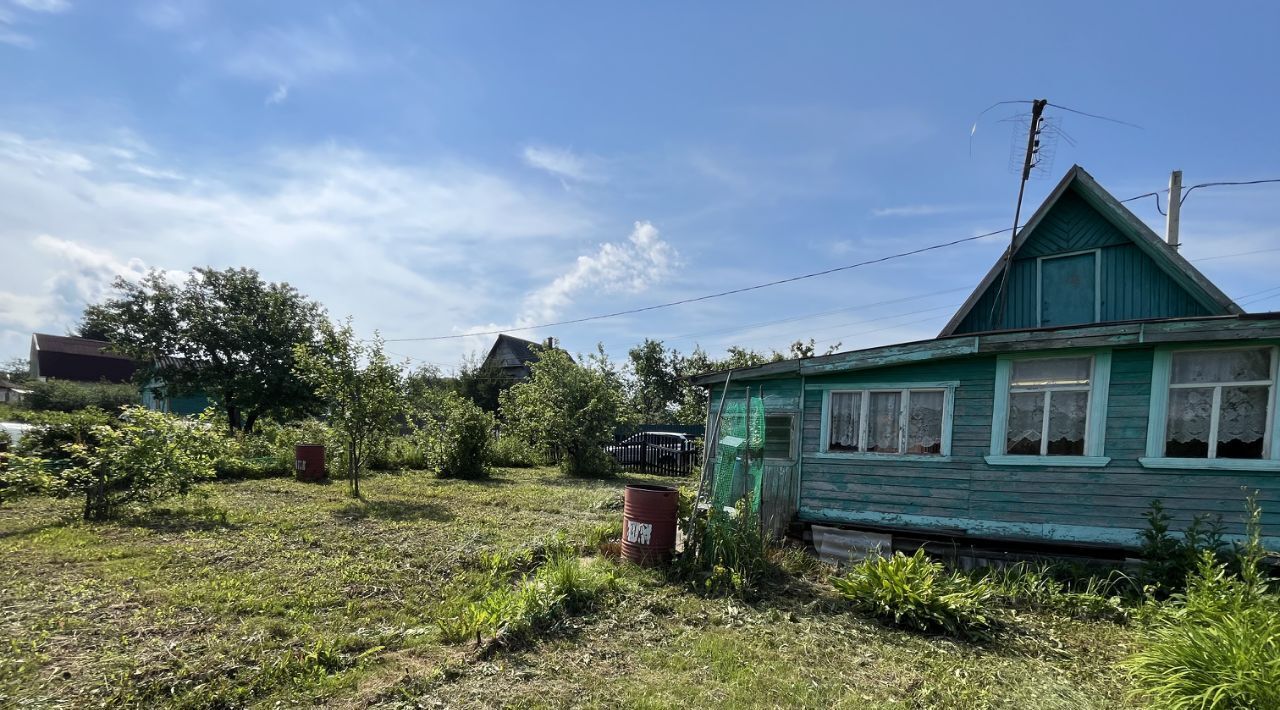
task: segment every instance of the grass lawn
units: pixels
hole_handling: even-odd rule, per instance
[[[206,484],[198,497],[113,523],[88,525],[76,520],[77,502],[36,499],[0,506],[0,706],[280,707],[322,705],[338,707],[650,707],[703,706],[1125,708],[1125,679],[1113,664],[1132,650],[1138,634],[1128,627],[1027,613],[999,641],[977,645],[893,630],[851,613],[819,579],[797,578],[755,603],[697,597],[652,571],[623,569],[623,587],[593,611],[563,619],[531,643],[481,659],[471,643],[444,644],[433,621],[477,586],[482,554],[528,547],[559,532],[583,541],[591,527],[620,518],[622,484],[651,477],[596,481],[568,480],[551,469],[501,470],[484,482],[446,481],[423,473],[377,474],[362,483],[365,501],[353,501],[344,484],[314,485],[282,479]]]

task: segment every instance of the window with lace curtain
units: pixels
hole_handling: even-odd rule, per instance
[[[1261,459],[1269,456],[1269,430],[1273,383],[1273,347],[1181,351],[1172,353],[1169,374],[1167,409],[1165,419],[1164,456],[1171,458],[1228,459]]]
[[[824,449],[827,453],[904,454],[919,455],[948,455],[944,434],[944,421],[948,391],[940,388],[905,388],[899,389],[836,390],[828,393],[826,403],[826,439]]]
[[[1009,455],[1053,456],[1081,456],[1085,455],[1092,365],[1092,357],[1020,360],[1013,363],[1008,396],[1008,414],[1005,453]]]

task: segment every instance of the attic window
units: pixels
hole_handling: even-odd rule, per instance
[[[1075,325],[1099,322],[1101,318],[1101,301],[1098,287],[1100,279],[1100,250],[1096,250],[1042,257],[1038,259],[1038,282],[1037,286],[1038,302],[1038,324],[1042,327]]]

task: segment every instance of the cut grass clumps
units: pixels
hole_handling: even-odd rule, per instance
[[[987,568],[977,578],[991,585],[998,605],[1012,609],[1045,611],[1081,620],[1100,620],[1124,623],[1129,620],[1129,611],[1120,592],[1132,587],[1133,581],[1115,569],[1105,576],[1089,575],[1064,575],[1062,569],[1049,564],[1019,562],[1008,566]]]
[[[857,565],[846,575],[830,580],[837,591],[860,611],[909,629],[975,640],[988,638],[994,627],[993,608],[997,591],[984,579],[975,580],[961,573],[949,572],[939,563],[930,559],[921,548],[912,555],[908,557],[899,552],[888,558],[878,556],[870,557]]]
[[[467,603],[455,602],[445,606],[460,610],[456,613],[443,615],[436,621],[443,641],[454,643],[475,639],[479,645],[489,636],[488,649],[524,640],[553,626],[555,621],[565,616],[590,610],[599,598],[617,589],[619,581],[617,570],[605,560],[581,560],[566,543],[546,549],[544,560],[534,571],[520,575],[518,580],[513,579],[521,565],[535,558],[532,554],[492,554],[485,556],[487,589],[479,599]]]

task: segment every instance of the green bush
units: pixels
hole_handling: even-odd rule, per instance
[[[832,583],[841,595],[853,603],[855,609],[907,628],[928,632],[938,632],[966,639],[980,639],[988,637],[993,628],[992,606],[997,594],[986,580],[974,580],[960,573],[949,572],[939,563],[930,559],[921,547],[910,558],[899,552],[888,558],[877,556],[869,557],[857,565],[845,576],[832,579]]]
[[[495,467],[524,468],[540,465],[543,461],[536,451],[526,443],[512,435],[500,436],[495,437],[490,446],[488,456],[490,465]]]
[[[485,465],[488,461],[492,435],[496,422],[493,415],[481,409],[471,401],[450,393],[443,399],[441,417],[430,425],[428,436],[430,443],[430,462],[441,477],[471,479],[483,477],[486,473]]]
[[[1254,497],[1250,497],[1246,541],[1237,551],[1238,575],[1218,560],[1210,549],[1202,551],[1195,573],[1187,580],[1186,594],[1176,594],[1154,615],[1146,646],[1122,663],[1136,681],[1134,694],[1161,708],[1280,708],[1280,597],[1273,591],[1262,567],[1267,553],[1261,545],[1261,512]]]
[[[93,424],[82,429],[84,413],[71,416],[77,419],[59,428],[59,436],[71,433],[75,440],[57,444],[60,453],[48,448],[58,441],[48,425],[32,438],[36,443],[27,449],[27,436],[22,441],[23,452],[11,459],[5,473],[22,477],[38,490],[60,497],[82,496],[84,500],[84,519],[103,520],[112,516],[127,504],[153,502],[174,495],[186,493],[197,481],[214,476],[214,463],[221,454],[226,441],[206,416],[192,421],[138,407],[125,409],[118,421],[111,424]]]
[[[1219,557],[1225,557],[1226,546],[1223,540],[1223,527],[1221,516],[1197,515],[1179,538],[1170,533],[1172,517],[1165,510],[1161,501],[1153,500],[1144,516],[1149,524],[1140,534],[1141,545],[1140,556],[1143,561],[1139,575],[1144,585],[1151,588],[1151,593],[1163,598],[1184,588],[1188,575],[1195,570],[1202,551],[1208,551]]]
[[[1013,608],[1046,611],[1062,614],[1079,619],[1125,622],[1130,617],[1121,594],[1130,583],[1129,579],[1115,569],[1103,577],[1092,574],[1066,574],[1059,566],[1020,562],[1003,567],[992,567],[970,575],[977,581],[989,584],[993,591],[995,600],[1002,606]]]
[[[84,383],[52,379],[44,381],[34,381],[27,384],[31,391],[24,400],[25,406],[36,411],[51,411],[70,412],[90,407],[95,407],[114,413],[123,407],[139,404],[140,394],[138,387],[132,384],[94,383]]]

